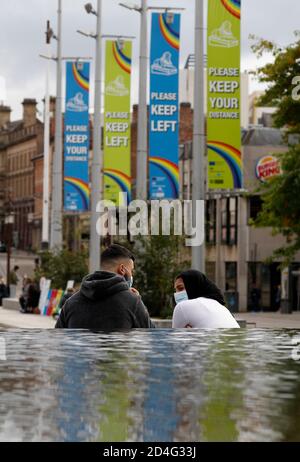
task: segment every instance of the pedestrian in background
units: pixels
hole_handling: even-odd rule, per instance
[[[261,310],[261,290],[258,288],[256,283],[254,283],[250,293],[250,297],[251,301],[252,311],[256,312],[260,312]]]
[[[6,298],[8,294],[7,286],[6,285],[3,277],[1,277],[0,280],[0,306],[2,306],[2,302],[3,298]]]

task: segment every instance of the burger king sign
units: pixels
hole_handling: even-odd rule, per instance
[[[270,155],[259,159],[256,166],[256,175],[259,180],[263,182],[265,182],[272,178],[281,174],[281,170],[280,161],[275,157]]]

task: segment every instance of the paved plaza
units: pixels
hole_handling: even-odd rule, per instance
[[[234,315],[238,322],[246,321],[248,328],[270,328],[274,329],[279,328],[296,329],[300,329],[300,312],[295,312],[292,314],[270,313],[239,313]],[[4,328],[27,329],[52,329],[55,325],[55,321],[50,317],[28,314],[22,314],[16,310],[11,310],[0,308],[0,327]],[[157,327],[170,327],[170,321],[166,320],[155,320]]]

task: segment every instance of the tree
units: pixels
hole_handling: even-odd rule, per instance
[[[77,283],[81,282],[84,276],[88,275],[88,255],[84,252],[75,253],[65,249],[58,253],[52,253],[48,251],[40,253],[41,264],[36,273],[35,277],[38,279],[43,276],[51,280],[51,287],[57,289],[65,289],[68,281],[73,280]]]
[[[256,41],[252,48],[259,58],[265,53],[270,52],[274,55],[274,62],[265,65],[257,70],[256,74],[260,82],[267,83],[268,87],[264,94],[258,101],[258,105],[278,107],[274,119],[274,126],[284,129],[284,138],[289,147],[288,153],[278,155],[281,162],[282,171],[280,175],[274,178],[260,188],[259,191],[262,195],[263,202],[262,211],[254,222],[254,226],[271,226],[274,234],[282,234],[286,239],[286,246],[275,250],[272,259],[282,257],[284,265],[289,264],[300,249],[300,145],[298,136],[291,138],[292,134],[300,134],[300,101],[295,98],[295,76],[300,76],[300,32],[295,32],[296,42],[283,49],[271,42],[251,36]]]
[[[158,235],[160,236],[142,237],[138,238],[134,245],[134,253],[136,257],[136,272],[134,285],[138,288],[149,311],[151,316],[158,316],[167,317],[171,315],[172,311],[172,301],[174,290],[174,279],[179,273],[190,266],[181,253],[184,247],[181,236],[168,236]]]
[[[258,101],[258,105],[262,106],[277,107],[277,111],[274,117],[274,126],[280,128],[287,127],[289,133],[300,133],[300,101],[293,98],[293,91],[295,88],[293,81],[294,77],[300,76],[300,32],[295,32],[295,36],[298,38],[296,42],[283,49],[277,46],[275,43],[260,39],[254,36],[250,36],[255,42],[252,47],[258,58],[267,53],[273,53],[274,61],[263,66],[257,69],[255,73],[260,83],[268,83],[268,88]]]

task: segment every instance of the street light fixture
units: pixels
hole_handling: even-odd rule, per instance
[[[57,36],[55,35],[53,30],[50,25],[50,21],[48,19],[47,23],[46,36],[46,43],[48,46],[51,42],[52,37],[53,39],[57,40]]]
[[[97,38],[96,34],[91,33],[87,33],[83,31],[79,30],[75,31],[79,34],[89,38],[93,38],[95,39]]]
[[[140,7],[137,5],[131,5],[123,3],[119,3],[119,5],[129,10],[134,10],[140,12],[141,12],[141,7]]]
[[[97,16],[98,14],[94,9],[92,4],[90,3],[88,3],[84,5],[84,7],[87,13],[89,14],[93,14]]]

